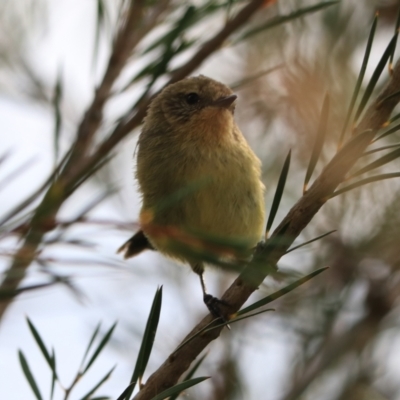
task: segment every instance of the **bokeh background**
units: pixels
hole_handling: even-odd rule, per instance
[[[272,304],[275,311],[238,323],[210,346],[197,374],[213,377],[183,394],[187,399],[263,399],[268,400],[329,399],[400,399],[399,262],[400,229],[399,180],[388,180],[359,188],[329,201],[295,243],[305,241],[332,230],[336,232],[281,259],[278,273],[265,280],[253,301],[318,268],[330,266],[324,273]],[[69,396],[79,400],[114,364],[118,366],[98,393],[116,399],[129,382],[156,287],[163,284],[163,302],[160,323],[146,375],[157,368],[192,327],[206,314],[196,274],[152,251],[125,262],[115,251],[136,229],[140,200],[134,180],[134,151],[140,126],[118,144],[111,160],[64,202],[57,216],[58,226],[46,234],[37,260],[30,267],[23,285],[35,285],[62,278],[68,282],[21,294],[10,304],[0,324],[0,399],[34,399],[18,361],[18,348],[23,351],[45,399],[49,398],[51,373],[29,330],[26,316],[35,324],[48,348],[54,347],[61,381],[67,386],[74,377],[92,333],[100,320],[103,334],[115,321],[119,321],[112,338],[90,371]],[[323,99],[328,92],[332,101],[328,134],[321,159],[314,174],[314,179],[335,151],[360,66],[373,18],[379,9],[379,22],[366,75],[367,82],[394,31],[399,4],[392,0],[346,0],[242,39],[245,30],[318,3],[313,0],[279,0],[265,3],[250,22],[211,55],[193,74],[204,74],[233,87],[238,96],[235,115],[240,128],[263,163],[263,177],[267,187],[266,206],[269,210],[279,174],[288,151],[292,149],[292,161],[282,203],[276,219],[276,225],[302,195],[304,177],[317,129]],[[112,38],[126,1],[66,0],[0,0],[0,218],[42,185],[75,138],[77,127],[93,97],[108,60]],[[166,72],[157,77],[153,91],[167,82],[168,72],[185,62],[198,46],[222,27],[226,19],[247,2],[201,0],[188,2],[170,1],[159,23],[142,39],[114,86],[96,141],[100,141],[143,93],[149,81],[148,76],[131,83],[133,76],[160,57],[160,49],[145,53],[145,49],[158,38],[165,37],[190,6],[200,9],[208,5],[221,5],[215,13],[208,12],[196,23],[186,29],[179,40],[191,44],[171,61]],[[21,241],[17,222],[0,227],[0,271],[4,273]],[[219,295],[230,285],[236,274],[210,268],[205,276],[211,293]],[[379,145],[392,145],[399,141],[397,132],[383,139]],[[22,223],[39,202],[40,196],[19,217]],[[64,391],[57,386],[54,399],[64,399]],[[398,161],[381,170],[398,171]],[[389,75],[385,71],[377,90]]]

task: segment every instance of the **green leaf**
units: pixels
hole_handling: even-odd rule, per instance
[[[389,61],[389,69],[392,73],[392,68],[395,51],[395,49],[397,42],[397,38],[399,30],[400,24],[400,8],[399,8],[397,16],[397,19],[395,27],[395,32],[394,34],[396,38],[395,45]]]
[[[204,360],[206,358],[207,354],[204,354],[195,364],[189,371],[185,377],[184,376],[183,382],[185,382],[191,379]],[[170,397],[169,400],[176,400],[181,393],[181,391]]]
[[[100,38],[101,30],[105,28],[107,23],[109,19],[109,17],[106,5],[104,1],[105,0],[97,0],[97,11],[95,40],[93,56],[92,64],[92,68],[94,68],[96,62],[98,57],[98,53],[100,41]]]
[[[16,178],[24,172],[28,170],[37,160],[33,158],[31,158],[13,170],[4,177],[0,182],[0,190],[1,190],[6,187],[9,183],[13,182]]]
[[[108,396],[101,396],[99,397],[94,397],[89,400],[110,400],[112,399]]]
[[[286,181],[290,165],[291,155],[291,150],[290,150],[285,160],[278,182],[274,197],[269,215],[266,228],[266,237],[271,228],[277,212],[279,208],[280,203],[285,186]]]
[[[34,378],[32,374],[26,359],[22,351],[20,349],[18,352],[19,356],[19,360],[23,371],[26,378],[31,388],[34,393],[37,400],[43,400],[38,387]]]
[[[198,377],[200,378],[195,378],[178,384],[162,392],[151,399],[152,400],[162,400],[167,398],[175,394],[182,392],[182,391],[200,383],[205,380],[209,379],[209,377]]]
[[[278,291],[268,296],[239,311],[237,314],[238,316],[241,315],[246,314],[263,306],[290,292],[319,274],[329,268],[321,268],[290,284]]]
[[[315,139],[314,145],[310,159],[306,173],[303,189],[303,194],[307,191],[307,187],[318,160],[320,156],[325,139],[327,131],[328,120],[329,116],[329,110],[330,106],[329,95],[327,94],[324,99],[322,107],[320,119],[318,128],[317,133]]]
[[[207,355],[207,353],[203,355],[188,372],[184,378],[184,381],[190,380],[194,375],[200,366],[203,362]],[[173,400],[172,396],[169,400]]]
[[[249,38],[254,35],[280,25],[294,20],[305,15],[315,12],[335,4],[340,3],[337,1],[325,1],[315,5],[307,7],[301,8],[289,14],[285,15],[278,16],[269,20],[269,21],[252,29],[251,29],[243,34],[236,40],[234,44],[236,44],[244,40]]]
[[[56,377],[58,380],[56,372],[54,368],[55,367],[53,358],[49,353],[39,333],[29,318],[27,317],[26,319],[31,332],[34,338],[44,357],[46,361],[50,367],[53,373]]]
[[[62,75],[61,71],[59,71],[56,83],[54,90],[52,102],[54,115],[54,144],[55,160],[55,164],[57,161],[59,156],[60,142],[60,136],[62,125],[61,103],[63,94]]]
[[[393,133],[397,132],[400,128],[400,124],[398,124],[396,125],[390,129],[384,132],[379,136],[375,139],[372,141],[375,142]]]
[[[157,79],[159,77],[168,71],[169,64],[173,58],[194,44],[197,40],[185,40],[184,35],[188,28],[198,21],[200,18],[199,9],[192,5],[189,5],[186,9],[183,15],[168,32],[145,49],[142,55],[144,55],[161,46],[161,55],[158,56],[157,59],[150,62],[132,78],[122,90],[122,92],[128,89],[133,84],[146,77],[150,76],[151,80],[147,88],[141,97],[138,102],[147,94]]]
[[[51,359],[53,368],[52,369],[52,378],[50,396],[50,400],[53,400],[54,395],[55,383],[57,379],[56,370],[56,360],[54,348],[53,347],[52,352]]]
[[[363,179],[355,183],[335,191],[330,197],[331,198],[335,197],[339,195],[354,189],[367,184],[388,179],[400,177],[400,172],[398,173],[392,173],[382,174]]]
[[[83,369],[82,375],[84,375],[88,370],[94,362],[109,340],[117,324],[116,321],[109,330],[104,336],[102,340],[93,354],[84,370]]]
[[[167,34],[158,39],[152,44],[148,47],[146,49],[142,54],[146,54],[158,47],[162,46],[166,48],[171,48],[175,40],[189,27],[195,22],[197,21],[196,14],[197,16],[197,10],[195,6],[189,5],[186,9],[182,17],[176,22],[174,27],[171,28]]]
[[[368,84],[364,94],[361,100],[358,108],[355,114],[354,122],[357,122],[367,103],[368,102],[384,68],[396,46],[397,34],[391,40],[388,45],[377,66]]]
[[[190,337],[179,345],[175,350],[175,352],[181,349],[182,348],[198,336],[202,334],[204,332],[210,327],[218,321],[220,320],[220,318],[216,318],[207,324],[201,329],[194,334],[194,335]]]
[[[141,379],[145,371],[151,352],[155,338],[159,320],[162,302],[162,285],[156,292],[154,298],[147,322],[141,345],[134,370],[131,378],[130,389],[125,397],[127,400],[130,397],[136,385],[137,381]]]
[[[132,382],[134,383],[129,384],[117,399],[118,400],[122,400],[129,399],[130,396],[133,390],[136,383],[137,382]]]
[[[83,400],[90,400],[93,393],[94,394],[102,385],[102,384],[108,380],[114,370],[116,366],[114,366],[90,391],[84,396],[80,399]]]
[[[378,13],[376,13],[369,35],[366,47],[362,64],[357,80],[356,84],[347,113],[340,137],[339,142],[339,148],[341,147],[349,122],[353,112],[355,103],[358,96],[365,73],[367,66],[372,46],[376,30],[377,23],[378,19]]]
[[[305,246],[309,244],[325,237],[335,232],[336,232],[336,230],[332,230],[328,232],[310,240],[296,246],[287,250],[285,254],[287,254],[293,251]]]
[[[399,143],[391,145],[385,146],[384,146],[374,149],[367,151],[362,154],[362,156],[366,156],[374,153],[377,152],[393,148],[400,147],[400,143]]]
[[[65,155],[58,165],[52,172],[45,182],[35,191],[30,196],[20,203],[3,217],[0,221],[0,226],[4,225],[4,224],[17,215],[34,202],[51,184],[58,175],[61,170],[63,169],[71,154],[73,147],[65,154]]]
[[[348,179],[350,179],[377,168],[382,166],[400,157],[400,149],[397,149],[385,155],[373,162],[360,169],[351,175]]]
[[[400,95],[400,91],[397,91],[385,97],[379,101],[379,104],[381,104],[385,102],[395,98],[399,96]]]
[[[85,361],[90,350],[92,346],[94,341],[97,336],[101,326],[101,322],[99,322],[94,331],[88,345],[86,349],[83,357],[81,362],[81,366],[80,369],[82,369]]]
[[[395,115],[388,120],[387,125],[389,125],[400,118],[400,113],[399,113]]]
[[[247,314],[242,316],[238,316],[243,314],[241,314],[236,313],[237,317],[231,319],[227,321],[217,325],[211,327],[205,330],[204,332],[212,331],[214,329],[219,328],[225,326],[227,326],[245,319],[247,319],[263,313],[271,311],[276,311],[273,309],[266,309],[251,314]]]

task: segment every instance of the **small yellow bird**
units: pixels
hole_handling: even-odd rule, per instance
[[[196,238],[207,237],[244,243],[249,253],[262,238],[264,222],[264,186],[261,180],[261,163],[251,149],[234,121],[234,114],[236,95],[227,87],[221,83],[201,75],[182,80],[166,87],[151,103],[138,143],[136,176],[143,199],[140,217],[141,229],[119,249],[127,259],[146,249],[155,249],[168,256],[189,263],[194,272],[200,276],[204,302],[214,316],[220,317],[219,300],[207,293],[203,276],[205,263],[178,248],[170,238],[177,238],[186,243],[196,242]]]

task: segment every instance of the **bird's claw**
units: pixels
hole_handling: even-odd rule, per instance
[[[228,303],[209,294],[204,294],[203,300],[211,314],[216,318],[220,318],[223,322],[229,322],[221,311],[220,305],[229,307]]]

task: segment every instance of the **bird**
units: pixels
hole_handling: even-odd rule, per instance
[[[235,254],[237,260],[246,259],[263,236],[265,215],[264,206],[265,187],[261,179],[261,162],[250,147],[233,118],[237,96],[224,84],[203,75],[186,78],[166,86],[154,99],[149,106],[137,144],[136,177],[142,199],[140,215],[140,229],[117,250],[124,253],[124,258],[129,258],[149,249],[158,251],[164,255],[188,264],[200,278],[203,300],[213,316],[222,318],[221,305],[227,305],[207,292],[204,277],[205,262],[199,257],[194,257],[191,251],[182,251],[182,246],[176,246],[176,240],[188,245],[206,242],[239,242],[245,250],[241,255]]]

